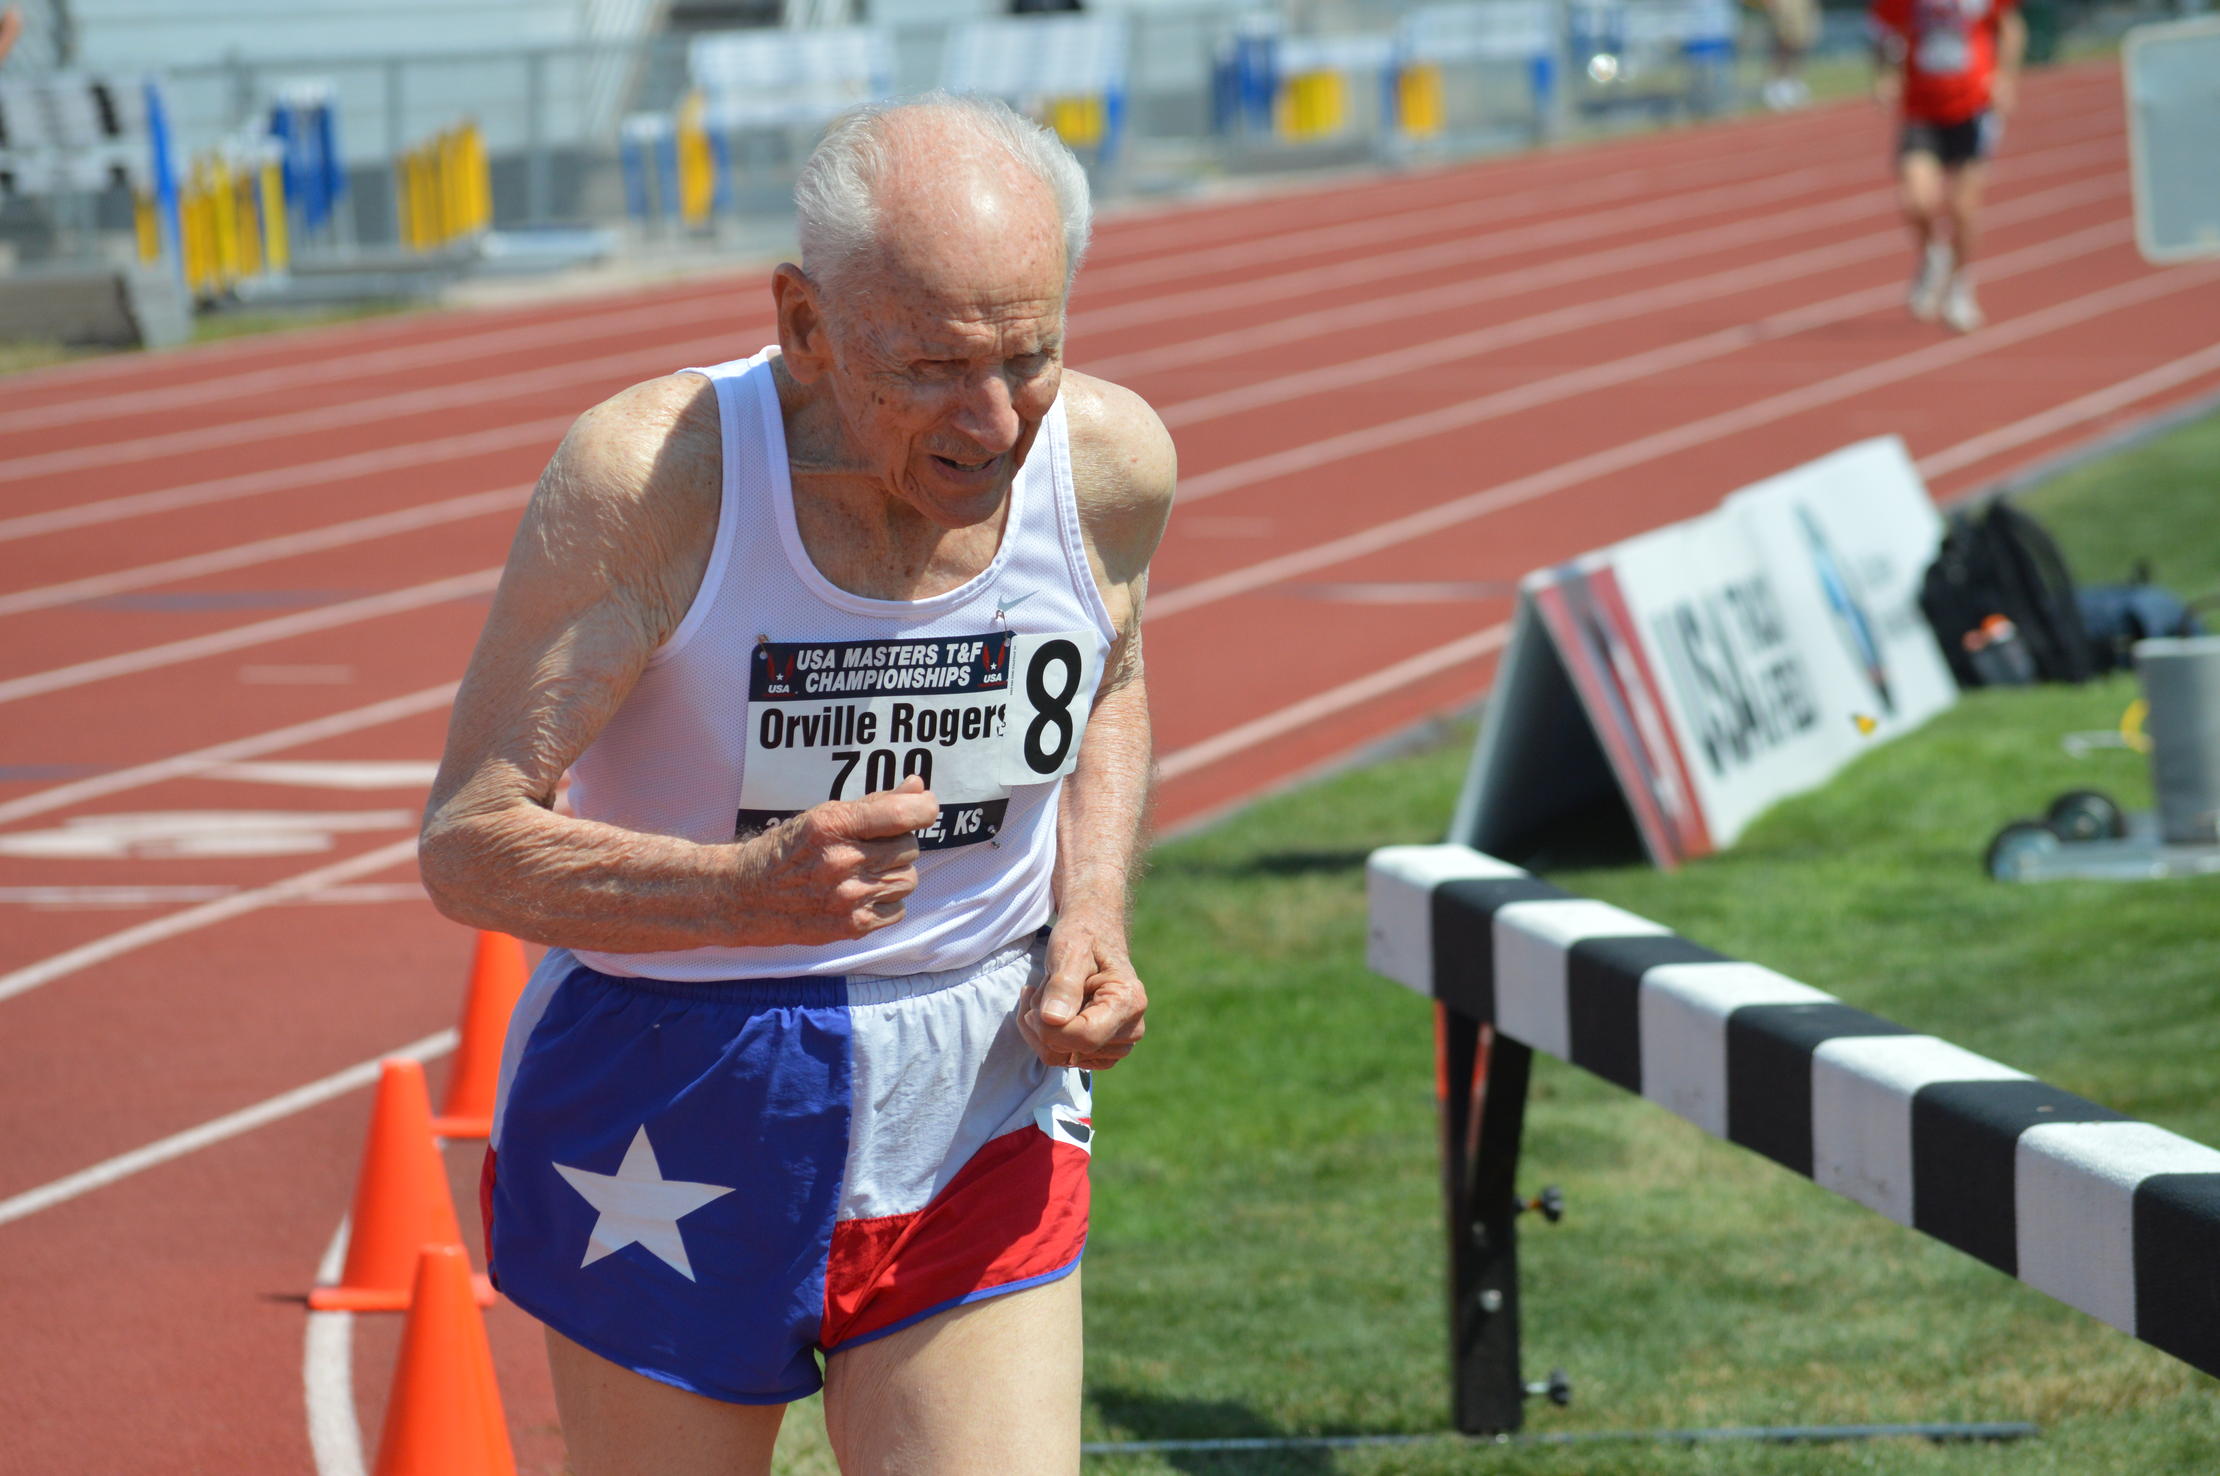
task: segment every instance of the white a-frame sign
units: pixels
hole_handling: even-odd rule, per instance
[[[1819,784],[1868,746],[1914,727],[1955,700],[1956,688],[1917,602],[1921,581],[1941,539],[1941,523],[1900,440],[1868,440],[1734,494],[1716,511],[1528,575],[1451,835],[1492,854],[1520,857],[1549,843],[1554,829],[1616,796],[1654,862],[1664,868],[1727,846],[1772,801]]]

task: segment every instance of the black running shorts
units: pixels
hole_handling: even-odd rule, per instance
[[[1939,123],[1918,119],[1905,119],[1899,135],[1897,153],[1899,159],[1914,152],[1933,155],[1945,169],[1956,169],[1992,156],[2001,137],[2002,122],[1992,111],[1985,110],[1957,123]]]

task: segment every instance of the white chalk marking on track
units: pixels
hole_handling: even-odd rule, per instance
[[[417,840],[413,835],[357,856],[141,924],[92,941],[0,976],[0,1002],[144,947],[280,903],[291,902],[306,895],[407,862],[415,856]]]
[[[355,1408],[351,1356],[354,1313],[310,1310],[304,1337],[303,1380],[308,1432],[317,1476],[364,1476],[366,1468],[360,1427]],[[342,1219],[320,1260],[313,1285],[335,1284],[341,1275],[350,1232],[349,1221]]]
[[[451,704],[459,684],[450,682],[316,719],[217,744],[178,755],[71,782],[0,803],[0,824],[97,798],[175,779],[195,778],[234,761],[348,735],[377,726],[444,709]]]
[[[1938,343],[1588,455],[1295,552],[1152,595],[1146,618],[1159,620],[1408,542],[1557,492],[1874,388],[1908,378],[2123,307],[2210,283],[2220,268],[2175,267],[1988,327],[1976,334]]]
[[[0,617],[105,597],[122,591],[192,579],[262,563],[345,547],[522,507],[534,489],[528,484],[475,493],[186,556],[0,595]]]
[[[0,1226],[16,1221],[150,1169],[307,1110],[376,1081],[382,1060],[395,1055],[430,1061],[454,1050],[459,1033],[450,1027],[254,1105],[172,1135],[51,1182],[0,1201]]]
[[[242,626],[40,672],[0,682],[0,703],[11,702],[159,667],[163,667],[469,597],[493,590],[502,572],[497,566]]]
[[[229,811],[170,811],[72,816],[53,829],[0,833],[0,855],[60,860],[171,859],[309,854],[330,851],[338,834],[415,828],[420,812],[406,809],[311,812],[295,810]]]
[[[2206,374],[2220,372],[2220,344],[2144,372],[2119,383],[2082,396],[2051,409],[1995,429],[1917,461],[1923,476],[1938,477],[2053,433],[2112,412]]]

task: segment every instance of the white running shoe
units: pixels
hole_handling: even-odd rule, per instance
[[[1941,311],[1942,322],[1958,333],[1971,333],[1983,325],[1986,320],[1976,300],[1970,283],[1962,278],[1955,278],[1952,282],[1944,300]]]
[[[1945,299],[1952,281],[1954,257],[1951,247],[1945,242],[1930,242],[1909,289],[1908,304],[1911,317],[1922,322],[1933,322],[1945,310]]]

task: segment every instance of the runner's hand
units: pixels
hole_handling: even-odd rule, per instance
[[[752,944],[821,943],[863,936],[903,919],[907,897],[917,888],[918,831],[930,827],[939,814],[938,802],[920,778],[911,775],[896,789],[813,806],[741,844],[739,891],[745,912],[762,921],[745,941]]]
[[[1990,105],[1991,110],[2000,121],[2005,118],[2016,108],[2016,76],[2008,72],[2000,71],[1992,78]]]
[[[1125,953],[1122,927],[1114,930],[1066,915],[1050,934],[1043,983],[1023,991],[1016,1014],[1020,1033],[1047,1065],[1105,1071],[1124,1059],[1145,1033],[1146,991]]]

